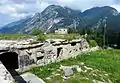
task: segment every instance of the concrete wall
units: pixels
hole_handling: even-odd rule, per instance
[[[65,59],[76,56],[77,55],[84,51],[88,50],[89,48],[89,46],[86,40],[84,39],[74,40],[70,41],[62,40],[58,39],[60,40],[55,39],[57,40],[53,39],[55,40],[47,40],[43,43],[32,41],[0,41],[1,45],[0,46],[0,52],[1,50],[0,54],[7,52],[14,52],[18,54],[18,63],[19,69],[25,69],[30,66],[33,65],[44,65],[57,61]]]
[[[13,83],[14,81],[13,77],[11,75],[4,65],[3,65],[1,61],[0,62],[0,83]]]
[[[19,52],[19,68],[26,68],[26,67],[31,65],[34,64],[39,65],[43,65],[47,64],[60,60],[65,59],[76,56],[77,55],[81,53],[82,51],[90,49],[89,48],[89,46],[86,40],[82,39],[80,40],[69,41],[62,42],[58,41],[60,42],[56,41],[58,42],[55,41],[54,43],[47,42],[42,45],[42,46],[35,48],[30,49],[28,48],[29,49],[19,50],[18,54]]]

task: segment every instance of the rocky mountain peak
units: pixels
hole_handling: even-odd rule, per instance
[[[51,5],[47,7],[42,13],[43,14],[45,14],[54,13],[55,11],[58,12],[60,11],[57,11],[64,8],[58,5]]]
[[[45,9],[55,9],[62,8],[62,6],[56,5],[50,5]]]
[[[34,13],[36,14],[33,16],[38,17],[40,16],[40,13],[36,12],[38,13]]]

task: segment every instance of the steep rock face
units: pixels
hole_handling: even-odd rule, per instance
[[[74,27],[73,23],[75,22],[73,21],[76,21],[77,26],[83,26],[83,22],[84,22],[83,18],[79,15],[80,11],[75,11],[71,9],[66,7],[62,7],[57,5],[52,5],[48,6],[42,13],[36,13],[28,23],[27,21],[27,27],[26,25],[24,29],[23,30],[23,31],[28,32],[30,32],[32,28],[33,28],[35,27],[40,29],[46,32],[52,32],[56,29],[60,27],[64,27],[68,28],[70,27]]]

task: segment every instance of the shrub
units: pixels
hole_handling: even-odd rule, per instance
[[[44,34],[41,34],[37,35],[37,40],[42,41],[43,41],[47,38],[46,37]]]
[[[42,33],[42,31],[36,28],[33,28],[32,33],[30,34],[34,35],[38,35]]]
[[[88,41],[90,46],[90,47],[94,47],[98,46],[97,42],[94,40],[90,40]]]

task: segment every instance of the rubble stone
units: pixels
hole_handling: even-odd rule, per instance
[[[66,66],[61,66],[60,69],[62,69],[64,72],[64,76],[68,77],[74,74],[73,73],[72,67]]]

